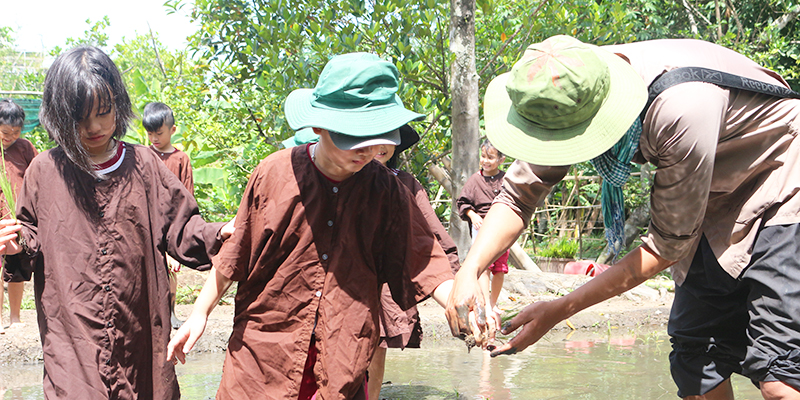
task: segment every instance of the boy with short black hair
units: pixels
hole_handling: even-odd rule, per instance
[[[6,178],[11,186],[13,195],[16,196],[21,185],[25,171],[32,160],[38,153],[30,141],[20,137],[25,118],[25,113],[22,107],[9,99],[2,99],[0,103],[0,137],[2,141],[4,168]],[[4,267],[3,274],[3,279],[7,284],[9,301],[10,329],[21,325],[20,314],[21,304],[24,291],[24,282],[30,280],[30,277],[26,277],[18,272],[10,274]],[[0,201],[2,209],[2,218],[10,218],[14,210],[9,210],[3,197]],[[0,320],[0,333],[4,333],[4,329]],[[2,293],[0,293],[0,304],[2,304]]]
[[[323,70],[315,89],[297,89],[288,96],[285,107],[287,121],[293,130],[311,126],[320,137],[318,142],[278,151],[262,161],[251,176],[236,218],[236,231],[214,260],[212,272],[196,303],[193,312],[169,344],[168,357],[183,360],[205,328],[208,315],[232,281],[238,281],[233,332],[230,339],[217,399],[263,398],[308,400],[318,391],[320,399],[366,399],[365,372],[379,340],[378,318],[382,283],[388,283],[395,301],[405,309],[431,295],[441,303],[447,295],[453,277],[448,260],[409,190],[396,177],[374,159],[379,145],[400,143],[399,127],[424,116],[405,109],[397,94],[398,72],[394,65],[368,53],[352,53],[332,58]]]
[[[142,124],[148,133],[148,138],[152,144],[150,147],[166,165],[169,170],[175,174],[192,195],[194,195],[193,176],[191,162],[187,154],[174,147],[171,142],[171,137],[176,131],[175,121],[172,109],[164,103],[152,102],[146,105],[143,111]],[[174,330],[178,329],[183,322],[176,317],[175,310],[177,283],[177,274],[180,270],[181,265],[176,261],[167,255],[167,263],[169,267],[170,287],[170,322]]]

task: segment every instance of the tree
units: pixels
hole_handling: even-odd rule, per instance
[[[452,65],[452,128],[458,134],[453,136],[452,143],[454,158],[452,165],[452,194],[460,193],[469,176],[473,174],[478,164],[480,135],[479,126],[478,78],[475,63],[475,0],[451,0],[451,16],[450,49],[455,56]],[[450,218],[450,234],[461,251],[460,256],[465,257],[470,245],[469,225],[458,218]],[[457,215],[457,204],[453,202],[452,206]]]

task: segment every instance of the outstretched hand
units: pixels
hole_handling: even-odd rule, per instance
[[[562,320],[562,315],[557,311],[553,302],[549,301],[544,301],[531,304],[523,309],[520,313],[510,320],[504,323],[501,329],[501,333],[506,334],[510,334],[522,326],[522,329],[516,336],[506,343],[498,347],[491,352],[491,356],[495,357],[499,355],[510,355],[522,351],[539,340],[546,333]]]
[[[488,343],[488,336],[486,310],[481,290],[476,275],[463,270],[456,274],[445,312],[453,336],[462,337],[472,334],[476,340],[476,344],[485,347]]]
[[[10,255],[19,253],[22,249],[18,241],[18,233],[22,228],[18,220],[14,219],[4,219],[0,221],[0,254],[5,255]]]
[[[186,355],[193,347],[204,332],[208,318],[193,313],[182,325],[170,341],[168,345],[166,359],[174,364],[180,363],[184,364]]]

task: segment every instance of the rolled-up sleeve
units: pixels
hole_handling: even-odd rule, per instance
[[[541,206],[554,185],[561,181],[568,171],[570,166],[539,166],[517,160],[511,166],[504,177],[503,189],[495,199],[493,204],[501,203],[506,205],[519,215],[527,226],[537,206]]]

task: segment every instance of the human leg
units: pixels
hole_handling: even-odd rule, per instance
[[[169,293],[170,321],[172,329],[179,329],[183,322],[179,319],[175,313],[176,298],[177,290],[177,273],[180,269],[180,264],[171,257],[167,255],[167,261],[169,280],[169,287],[170,293]]]
[[[766,400],[795,400],[800,399],[800,392],[796,389],[780,381],[774,381],[770,382],[760,382],[760,386],[762,397]]]
[[[760,230],[754,246],[751,263],[742,275],[742,280],[750,285],[751,289],[748,298],[748,306],[750,321],[747,333],[750,342],[745,359],[742,365],[744,374],[754,382],[758,382],[764,399],[800,399],[800,314],[800,262],[797,258],[798,238],[800,234],[800,224],[766,227]]]
[[[387,351],[387,348],[378,346],[368,368],[368,397],[370,400],[379,399],[385,370],[385,363]]]
[[[9,309],[10,317],[10,326],[21,323],[20,314],[22,300],[24,292],[24,282],[9,282],[8,285]]]
[[[508,250],[495,261],[490,268],[492,274],[491,281],[491,288],[490,305],[499,315],[499,309],[496,309],[497,301],[502,290],[504,281],[505,274],[508,273],[508,262],[509,252]]]
[[[746,333],[748,318],[746,302],[748,290],[748,285],[731,277],[720,267],[713,252],[703,236],[684,282],[676,288],[668,329],[673,347],[670,357],[670,365],[672,376],[678,388],[678,397],[690,399],[733,399],[733,393],[730,387],[730,376],[734,373],[741,373],[740,363],[746,353],[747,341]]]
[[[727,379],[713,389],[709,391],[703,395],[698,395],[688,396],[683,399],[688,400],[734,400],[734,394],[731,383],[730,379]]]

